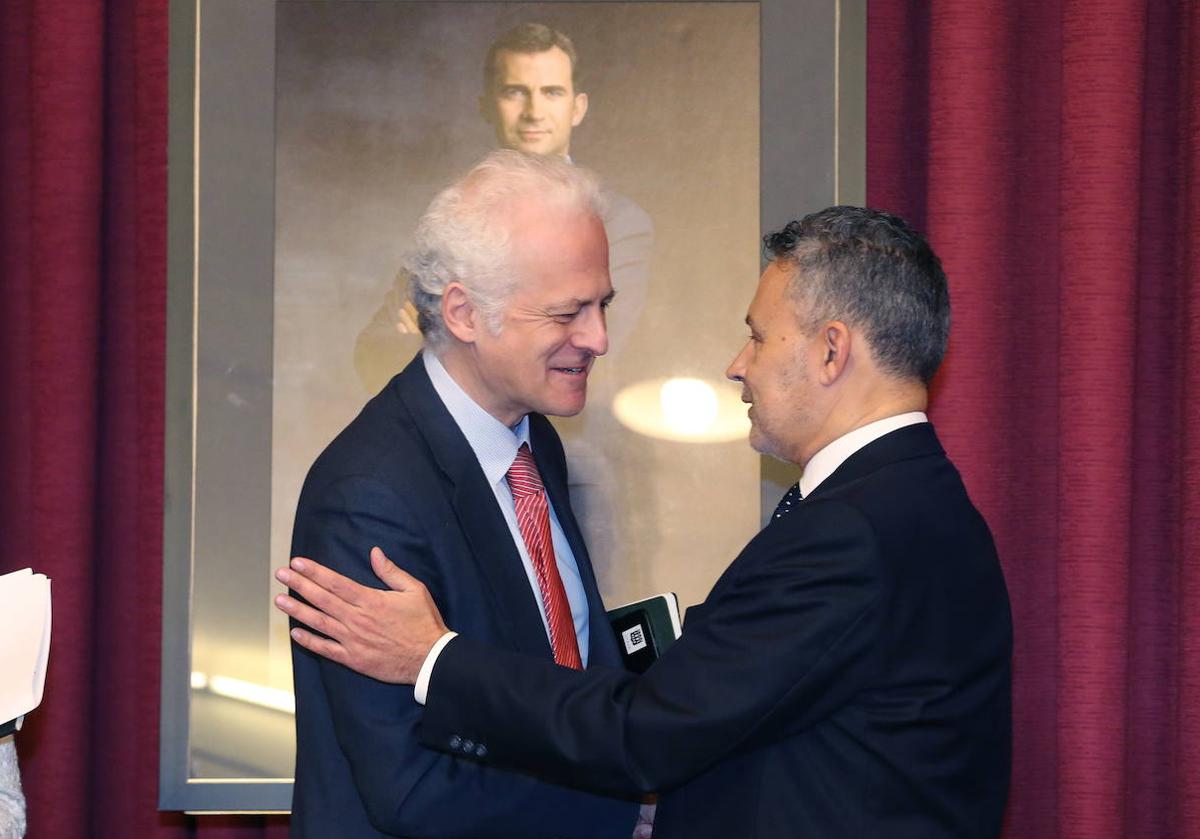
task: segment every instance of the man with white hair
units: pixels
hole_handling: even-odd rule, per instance
[[[297,509],[292,552],[320,556],[343,575],[367,585],[381,586],[366,556],[377,545],[434,592],[447,615],[493,645],[576,668],[620,662],[584,543],[568,500],[563,446],[544,415],[571,416],[583,409],[591,364],[607,350],[605,310],[613,296],[599,190],[592,175],[559,159],[499,150],[435,198],[418,227],[416,250],[405,265],[425,349],[377,395],[319,457],[307,476]],[[291,830],[300,837],[629,837],[638,807],[628,801],[575,791],[524,775],[463,763],[418,744],[419,713],[411,689],[384,684],[296,647],[293,656],[297,709],[297,757]],[[487,754],[483,745],[463,743],[477,758]]]

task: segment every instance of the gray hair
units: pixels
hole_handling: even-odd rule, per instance
[[[437,352],[449,339],[441,313],[441,297],[450,282],[463,284],[473,304],[482,312],[489,330],[498,335],[503,307],[521,281],[510,264],[511,231],[506,217],[515,200],[535,197],[541,204],[566,214],[577,213],[602,217],[605,206],[598,179],[592,173],[555,156],[545,157],[498,149],[435,197],[418,224],[414,249],[405,259],[400,278],[407,281],[409,298],[418,312],[418,325],[429,347]]]
[[[939,260],[925,239],[899,218],[885,212],[852,206],[834,206],[789,223],[781,230],[764,237],[765,250],[775,259],[791,262],[797,269],[788,286],[793,297],[809,306],[801,324],[811,331],[827,320],[842,320],[862,328],[882,371],[901,378],[917,378],[928,385],[940,365],[946,349],[950,326],[949,288]]]

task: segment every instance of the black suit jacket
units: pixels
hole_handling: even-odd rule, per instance
[[[488,762],[537,769],[601,790],[662,790],[655,839],[826,837],[994,837],[999,833],[1009,780],[1011,623],[1006,590],[990,533],[928,423],[893,431],[855,453],[790,514],[769,523],[728,567],[704,603],[690,610],[682,638],[641,678],[607,668],[575,674],[515,655],[494,654],[467,633],[447,645],[434,668],[422,732],[425,742],[446,749],[455,737],[485,744]]]
[[[434,390],[419,356],[366,406],[315,462],[305,481],[296,516],[291,553],[313,558],[367,586],[383,587],[370,568],[368,552],[375,545],[427,585],[450,624],[500,648],[552,662],[552,653],[533,593],[507,525],[472,450]],[[579,836],[600,839],[628,839],[637,810],[634,804],[545,783],[524,775],[458,761],[418,744],[416,731],[421,715],[410,688],[383,684],[293,646],[293,665],[297,704],[297,754],[291,835],[316,839],[381,836],[490,838]],[[580,533],[566,494],[566,466],[558,436],[543,416],[530,415],[530,434],[536,462],[579,567],[590,609],[589,663],[618,664],[619,658]]]

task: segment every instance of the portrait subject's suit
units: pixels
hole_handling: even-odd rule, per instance
[[[374,545],[425,583],[448,621],[499,647],[552,661],[552,653],[537,603],[504,517],[468,442],[436,393],[419,354],[324,451],[308,474],[298,507],[291,552],[313,558],[367,586],[383,587],[369,566],[368,552]],[[625,839],[631,834],[637,804],[565,788],[524,775],[460,761],[419,745],[416,732],[422,715],[410,687],[383,684],[292,645],[297,708],[297,759],[291,835],[319,839],[387,836],[510,839],[514,837],[581,837]],[[617,663],[619,658],[579,530],[568,503],[564,459],[557,437],[544,416],[530,415],[530,443],[547,492],[574,554],[589,606],[589,664]]]
[[[656,839],[887,837],[894,839],[996,837],[1010,781],[1011,623],[1007,595],[991,535],[927,422],[889,432],[855,452],[789,513],[770,522],[728,567],[704,603],[689,610],[682,637],[640,678],[606,667],[576,675],[529,659],[492,652],[467,630],[444,647],[433,669],[421,733],[424,742],[449,751],[462,740],[485,744],[484,762],[532,768],[605,791],[663,790],[654,831]]]

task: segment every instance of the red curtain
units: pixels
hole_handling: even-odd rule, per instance
[[[1016,629],[1014,766],[1008,837],[1200,837],[1200,379],[1200,7],[1185,0],[932,0],[873,0],[868,11],[868,202],[900,213],[929,233],[951,276],[956,320],[949,359],[937,385],[934,419],[997,535],[1012,595]],[[166,0],[5,0],[0,3],[0,564],[0,572],[30,564],[54,577],[55,631],[46,700],[19,737],[32,837],[198,836],[202,839],[283,836],[285,821],[239,818],[193,820],[156,811],[162,479],[166,178]]]
[[[870,4],[868,56],[868,202],[897,211],[925,229],[943,259],[952,284],[954,323],[948,362],[937,384],[934,419],[997,537],[1012,597],[1015,624],[1014,761],[1008,837],[1200,837],[1200,372],[1200,5],[1173,0],[936,0]]]
[[[17,737],[32,837],[180,837],[196,833],[203,839],[263,836],[262,819],[194,820],[157,811],[166,223],[167,8],[165,0],[5,0],[0,3],[0,389],[0,572],[30,565],[52,577],[55,609],[52,655],[45,701]],[[278,826],[265,832],[282,837],[287,828]]]

